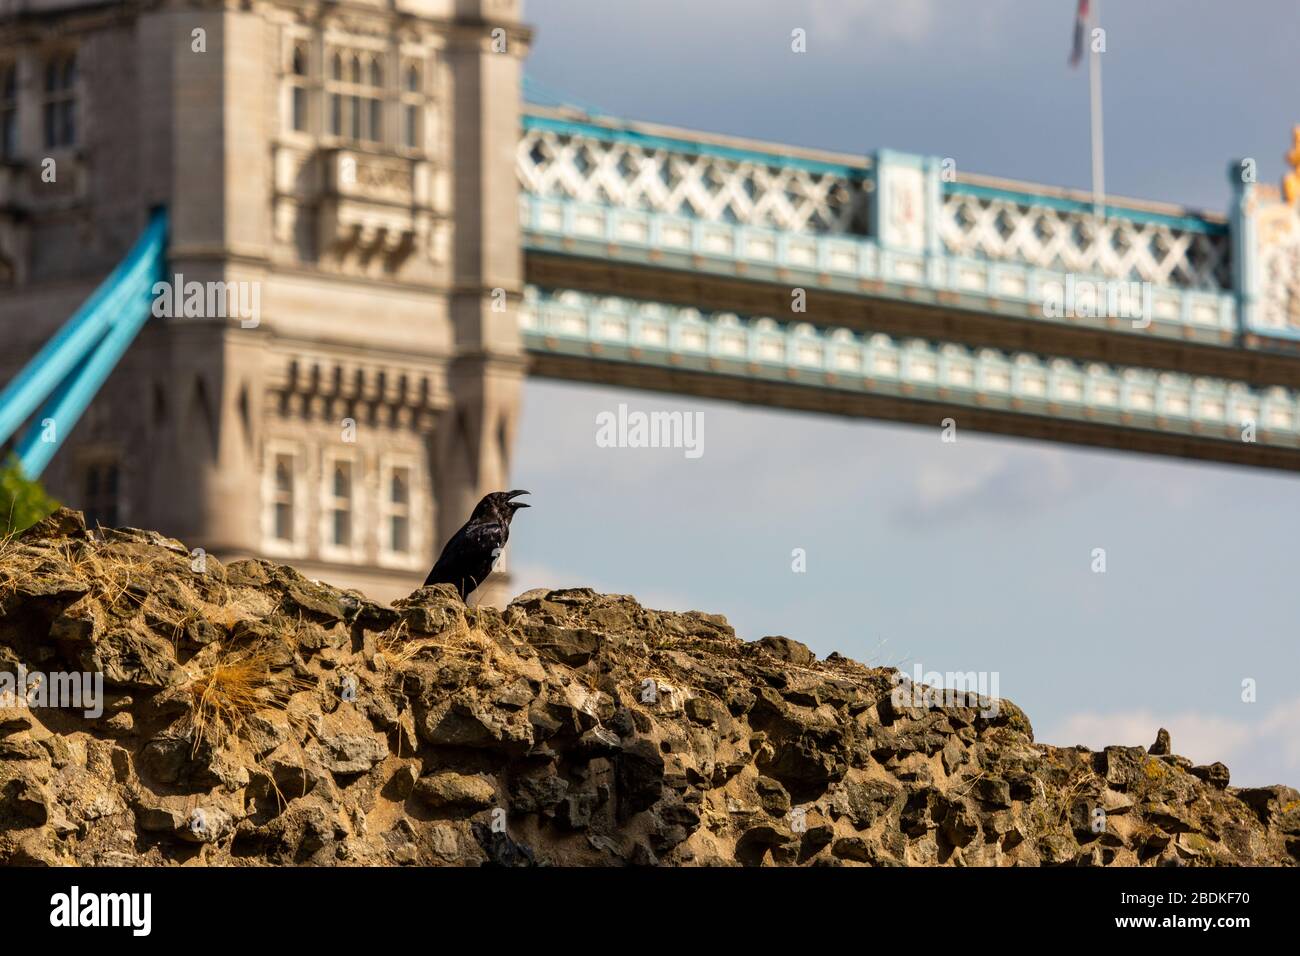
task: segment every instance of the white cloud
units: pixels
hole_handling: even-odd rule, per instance
[[[1143,710],[1124,713],[1105,714],[1085,713],[1070,715],[1053,732],[1053,742],[1062,745],[1081,743],[1093,749],[1100,749],[1106,746],[1148,746],[1154,742],[1159,727],[1169,730],[1175,751],[1199,763],[1208,763],[1220,760],[1227,762],[1226,756],[1239,749],[1254,736],[1249,726],[1242,722],[1191,713],[1157,715],[1149,711]]]
[[[1096,485],[1102,471],[1078,456],[1069,457],[1063,450],[1043,447],[1014,448],[998,443],[972,445],[969,438],[961,439],[969,444],[951,444],[930,455],[918,466],[912,486],[893,516],[902,525],[916,526],[979,516],[1003,518],[1012,513],[1017,517],[1048,508],[1058,508],[1064,501]]]
[[[1004,21],[1009,9],[1008,0],[983,0],[976,4],[958,1],[942,4],[936,0],[834,0],[809,0],[807,7],[810,51],[815,43],[834,43],[858,48],[886,48],[900,43],[914,47],[934,44],[942,39],[946,43],[959,42],[965,49],[992,50],[1004,42]],[[1071,11],[1066,11],[1062,36],[1068,39]],[[799,13],[788,14],[788,0],[781,0],[780,11],[799,20]]]

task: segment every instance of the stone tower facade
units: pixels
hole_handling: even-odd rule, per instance
[[[110,6],[52,0],[0,0],[0,381],[7,381],[122,258],[156,207],[166,206],[170,225],[166,297],[44,475],[52,493],[102,522],[157,528],[223,559],[260,555],[293,564],[308,575],[390,599],[419,586],[435,554],[483,492],[507,487],[525,361],[514,312],[523,284],[516,175],[521,69],[529,38],[518,0],[227,0],[131,0]],[[501,579],[479,591],[499,600]]]

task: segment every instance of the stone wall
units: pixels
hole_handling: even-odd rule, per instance
[[[1028,717],[1010,701],[965,700],[941,707],[893,697],[897,673],[833,655],[821,662],[799,642],[777,636],[746,643],[716,614],[650,611],[630,597],[576,590],[527,592],[504,609],[468,608],[446,587],[423,588],[388,607],[306,579],[291,569],[259,560],[198,565],[186,545],[143,530],[88,534],[76,513],[63,511],[0,549],[0,675],[75,673],[103,674],[102,711],[84,698],[79,709],[32,706],[0,709],[0,862],[57,864],[574,865],[1294,865],[1300,854],[1300,794],[1288,787],[1234,788],[1224,765],[1195,766],[1173,752],[1163,730],[1150,749],[1059,747],[1035,742]]]

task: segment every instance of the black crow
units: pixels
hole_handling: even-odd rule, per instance
[[[488,493],[478,504],[467,522],[447,543],[424,584],[450,583],[456,586],[463,601],[488,577],[508,540],[510,524],[515,512],[530,505],[511,500],[530,492],[516,491]]]

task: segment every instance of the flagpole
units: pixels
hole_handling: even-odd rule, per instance
[[[1097,218],[1105,219],[1104,199],[1105,193],[1101,61],[1101,55],[1095,42],[1089,42],[1090,60],[1089,65],[1090,87],[1092,176],[1094,213]],[[1091,10],[1094,28],[1099,24],[1099,0],[1092,0]]]

